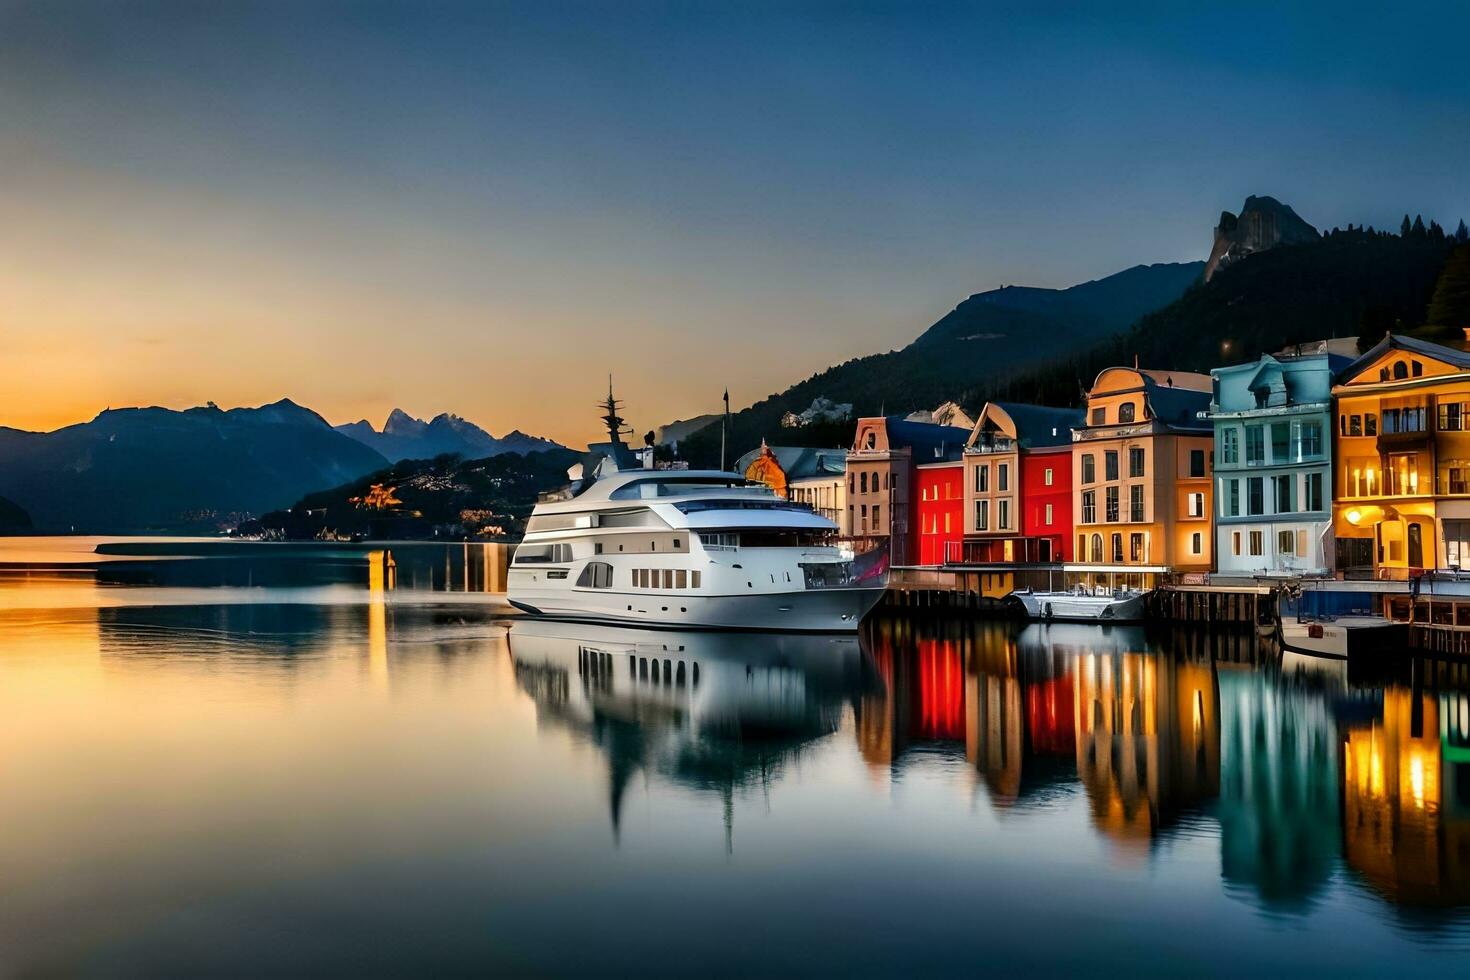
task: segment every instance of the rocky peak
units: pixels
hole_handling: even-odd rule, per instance
[[[409,415],[401,409],[394,408],[383,425],[382,433],[389,434],[410,435],[421,431],[427,427],[426,423]]]
[[[1238,216],[1227,211],[1221,213],[1219,223],[1214,231],[1214,241],[1205,272],[1205,282],[1209,281],[1217,270],[1251,254],[1269,249],[1277,245],[1310,243],[1321,239],[1318,231],[1298,216],[1291,207],[1268,196],[1249,196]]]

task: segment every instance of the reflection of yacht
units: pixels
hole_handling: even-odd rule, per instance
[[[726,820],[730,819],[730,797],[738,786],[769,780],[808,743],[837,732],[846,709],[876,680],[855,636],[661,631],[524,618],[514,623],[508,637],[517,683],[535,700],[540,718],[569,729],[599,746],[608,758],[613,827],[618,827],[623,793],[636,772],[656,773],[688,786],[719,791],[726,798]]]
[[[1032,623],[1022,628],[1016,637],[1017,648],[1024,653],[1036,654],[1041,653],[1104,653],[1115,654],[1147,649],[1146,635],[1142,626],[1122,624],[1114,626],[1069,622]]]
[[[1111,590],[1104,587],[1089,590],[1086,586],[1079,585],[1070,591],[1050,592],[1034,592],[1030,590],[1018,590],[1011,595],[1023,608],[1028,618],[1042,620],[1125,622],[1137,622],[1143,619],[1144,592],[1130,589]]]
[[[617,403],[610,394],[606,406],[610,442],[591,447],[584,462],[572,468],[573,485],[537,504],[508,574],[508,599],[524,612],[550,617],[668,627],[824,631],[852,630],[881,596],[885,586],[886,555],[880,551],[856,556],[836,546],[837,525],[805,506],[778,498],[770,489],[730,472],[645,469],[622,442]]]

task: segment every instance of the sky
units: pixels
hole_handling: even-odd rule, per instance
[[[0,2],[0,425],[49,430],[124,405],[258,404],[289,396],[335,422],[454,411],[500,435],[514,427],[579,445],[597,434],[596,403],[612,374],[635,430],[719,409],[725,387],[737,409],[847,358],[903,346],[969,294],[1009,283],[1064,287],[1141,263],[1204,259],[1220,210],[1238,210],[1247,194],[1273,194],[1320,228],[1359,222],[1395,228],[1405,210],[1452,225],[1470,214],[1470,82],[1465,81],[1470,7],[1397,5],[1382,13],[1357,4],[1098,5],[1092,14],[1044,4],[667,2],[519,3]]]

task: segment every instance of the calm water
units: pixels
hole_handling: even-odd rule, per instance
[[[874,622],[860,639],[653,633],[504,621],[499,601],[474,588],[476,555],[406,586],[415,560],[441,570],[446,548],[401,557],[398,589],[386,590],[358,551],[280,552],[276,556],[5,573],[0,595],[0,975],[340,973],[898,974],[1126,969],[1131,973],[1468,971],[1470,963],[1470,672],[1425,662],[1379,667],[1283,658],[1250,638],[1005,624]]]

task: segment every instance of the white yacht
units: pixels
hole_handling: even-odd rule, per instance
[[[886,552],[853,553],[838,546],[836,525],[806,506],[785,500],[732,472],[645,469],[621,441],[616,406],[609,395],[607,420],[612,441],[590,447],[588,457],[571,471],[572,486],[537,503],[508,571],[508,600],[520,610],[536,616],[661,627],[813,631],[853,631],[886,589]]]

